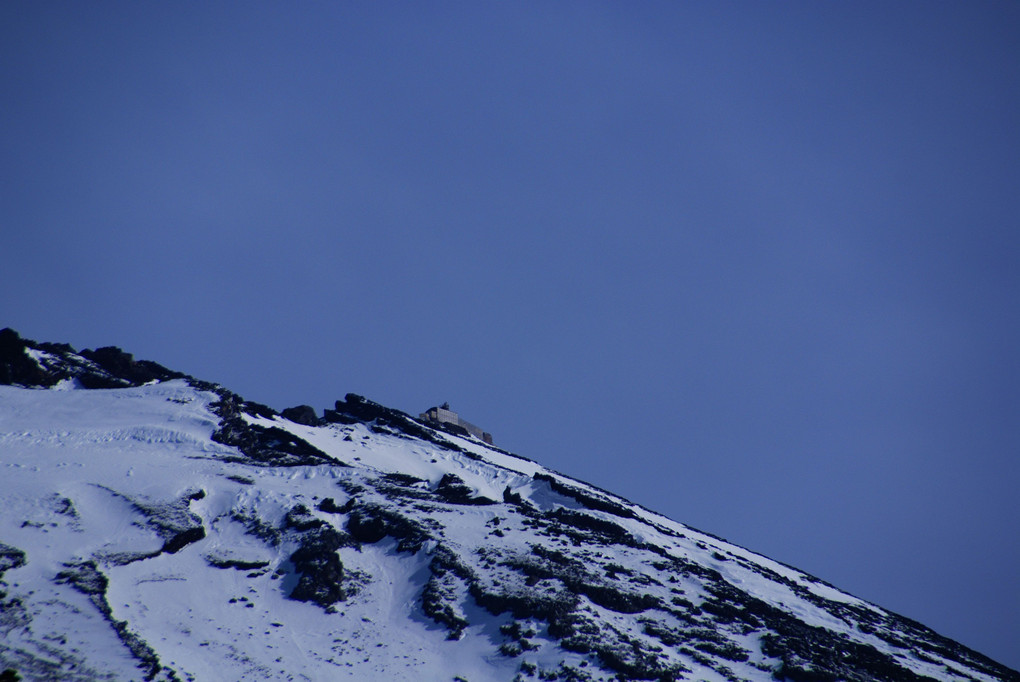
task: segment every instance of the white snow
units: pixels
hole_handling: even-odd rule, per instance
[[[422,492],[434,488],[446,473],[455,473],[478,495],[501,501],[506,487],[539,510],[572,509],[623,527],[637,539],[719,572],[725,581],[810,624],[892,653],[895,648],[798,594],[804,590],[824,600],[884,614],[882,610],[783,565],[471,439],[440,435],[474,456],[418,440],[375,432],[363,424],[309,427],[284,420],[245,416],[252,425],[281,427],[349,466],[255,467],[223,460],[237,451],[210,439],[220,420],[208,407],[219,398],[179,380],[125,389],[76,391],[70,382],[49,391],[0,386],[0,542],[26,551],[26,565],[6,571],[0,589],[22,603],[27,621],[0,620],[0,661],[18,662],[23,655],[53,661],[70,680],[76,669],[87,679],[138,679],[137,662],[87,596],[53,577],[75,562],[93,560],[109,582],[105,596],[113,617],[153,649],[163,664],[189,680],[340,679],[511,680],[524,660],[498,654],[508,613],[495,617],[476,605],[462,581],[454,580],[456,608],[471,624],[457,641],[422,611],[421,595],[437,543],[429,542],[417,553],[399,552],[393,540],[339,550],[345,574],[358,589],[332,611],[287,598],[297,579],[288,558],[297,547],[290,539],[276,546],[250,533],[245,518],[276,528],[297,503],[328,524],[342,523],[336,515],[316,510],[316,504],[327,496],[341,505],[350,497],[338,483],[355,483],[392,472],[423,478]],[[500,505],[448,506],[416,511],[406,508],[435,524],[444,541],[480,576],[495,570],[479,553],[496,527],[507,530],[499,545],[505,556],[527,556],[534,545],[559,546],[531,532],[521,518]],[[189,512],[199,518],[207,536],[175,553],[159,553],[165,539],[139,508],[159,506],[187,522]],[[759,634],[732,632],[731,640],[752,654],[747,662],[730,664],[740,678],[767,680],[777,662],[762,655]],[[634,519],[589,509],[532,477],[538,472],[629,509]],[[637,639],[648,639],[639,618],[602,607],[582,596],[583,608],[603,626]],[[580,665],[587,657],[563,650],[548,633],[538,632],[527,660],[552,670],[561,662]],[[601,558],[637,575],[661,575],[637,549],[613,545],[592,550]],[[700,603],[707,597],[698,581],[685,577],[670,584],[642,588]],[[717,670],[668,647],[661,656],[692,669],[695,679],[723,679]],[[942,663],[909,658],[902,665],[938,679],[956,679]],[[213,568],[209,562],[267,562],[260,568]],[[154,555],[125,564],[124,553]],[[205,496],[181,503],[182,497],[198,491]],[[967,672],[977,679],[992,680],[978,671]],[[39,363],[47,354],[29,351]],[[384,499],[367,490],[364,499]]]

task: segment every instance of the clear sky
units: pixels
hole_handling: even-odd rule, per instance
[[[413,413],[444,401],[493,434],[497,444],[816,575],[1020,669],[1020,4],[940,1],[888,3],[626,2],[1,3],[0,25],[0,323],[33,338],[93,347],[112,344],[279,408],[304,402],[322,408],[351,391]]]

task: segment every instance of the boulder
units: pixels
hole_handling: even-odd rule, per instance
[[[30,357],[26,353],[26,342],[12,329],[6,328],[0,331],[0,385],[18,385],[32,387],[53,385],[57,380],[45,371]]]
[[[322,420],[317,415],[313,407],[306,405],[298,405],[300,406],[290,407],[285,409],[281,412],[281,416],[295,423],[311,426],[316,426],[320,424]]]

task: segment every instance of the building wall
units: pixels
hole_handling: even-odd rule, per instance
[[[490,444],[492,443],[492,436],[475,425],[460,418],[456,412],[439,407],[433,407],[426,412],[420,415],[420,419],[435,421],[441,423],[449,423],[457,425],[467,430],[470,434],[483,441]]]
[[[440,407],[436,407],[429,410],[428,414],[431,419],[443,423],[451,423],[458,424],[460,420],[457,413]]]

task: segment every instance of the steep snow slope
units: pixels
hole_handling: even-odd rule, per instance
[[[842,592],[810,576],[470,438],[435,430],[398,412],[350,395],[322,416],[286,411],[301,424],[216,387],[109,348],[78,354],[68,347],[27,342],[0,331],[0,384],[0,406],[0,665],[28,679],[109,680],[356,680],[669,679],[714,680],[1020,680],[1020,675],[919,625]]]

